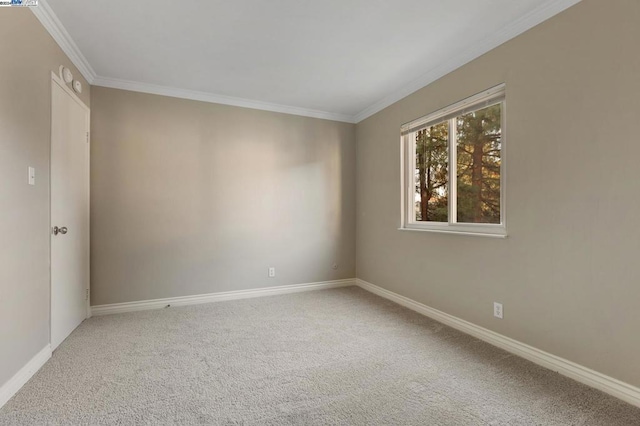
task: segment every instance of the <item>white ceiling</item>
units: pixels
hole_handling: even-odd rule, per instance
[[[87,1],[67,0],[42,0],[37,15],[71,57],[90,81],[94,84],[326,118],[357,122],[575,3],[580,0],[210,0],[206,1],[134,0]]]

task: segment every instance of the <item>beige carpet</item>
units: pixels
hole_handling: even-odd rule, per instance
[[[210,424],[233,425],[239,424],[442,425],[640,425],[639,409],[563,377],[355,287],[91,318],[83,323],[56,351],[51,359],[0,412],[1,425],[80,424]]]

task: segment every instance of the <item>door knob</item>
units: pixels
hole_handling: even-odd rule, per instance
[[[67,227],[62,227],[54,226],[53,231],[53,233],[54,235],[63,234],[63,235],[67,233],[68,231]]]

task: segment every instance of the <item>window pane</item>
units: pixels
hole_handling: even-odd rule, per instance
[[[500,214],[500,175],[501,153],[501,103],[457,117],[457,221],[465,223],[488,223],[497,224],[501,223]]]
[[[416,160],[415,171],[415,190],[414,194],[415,206],[415,221],[425,221],[448,222],[448,147],[449,125],[447,120],[414,133],[415,137],[415,156]]]

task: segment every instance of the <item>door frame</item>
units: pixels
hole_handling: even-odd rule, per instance
[[[89,181],[87,187],[87,201],[86,211],[89,228],[87,251],[89,252],[87,258],[90,259],[90,153],[91,149],[90,140],[90,109],[62,79],[57,74],[52,71],[51,76],[50,105],[50,129],[49,152],[49,169],[48,173],[49,181],[49,205],[48,203],[49,211],[49,343],[51,343],[52,329],[53,325],[52,292],[52,234],[52,187],[51,183],[53,122],[53,96],[54,84],[60,87],[86,112],[87,143],[88,147],[87,164],[87,178]],[[89,277],[86,283],[86,314],[85,319],[91,317],[90,298],[90,262],[87,266],[89,273]]]

